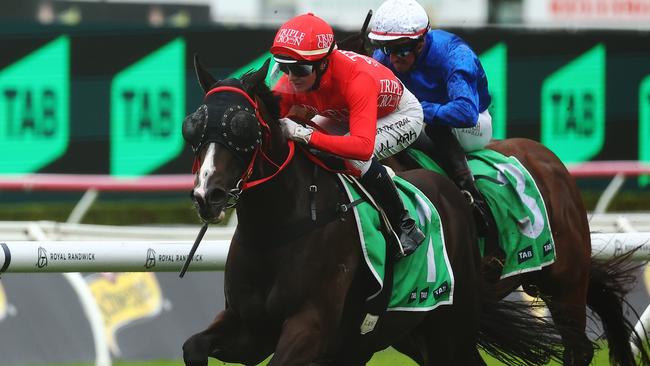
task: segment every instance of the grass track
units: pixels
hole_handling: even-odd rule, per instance
[[[389,349],[376,354],[367,366],[417,366],[413,361],[392,349]],[[112,366],[183,366],[181,359],[176,361],[153,361],[131,362],[114,361]],[[605,348],[597,352],[591,364],[593,366],[608,366],[609,364],[607,357],[607,352]],[[28,366],[94,366],[90,363],[77,363],[73,364],[52,364],[30,365]],[[240,365],[238,364],[227,364],[210,358],[209,366]],[[490,366],[498,366],[503,364],[485,355],[486,362]],[[559,364],[553,362],[548,365],[559,366]],[[260,365],[265,365],[265,362]]]

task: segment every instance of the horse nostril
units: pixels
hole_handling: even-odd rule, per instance
[[[226,193],[224,190],[218,189],[212,189],[208,194],[208,201],[212,204],[221,205],[225,203],[226,199]]]

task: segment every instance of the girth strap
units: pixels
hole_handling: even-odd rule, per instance
[[[313,222],[317,222],[317,214],[315,198],[318,191],[317,181],[318,177],[318,165],[314,165],[312,176],[312,183],[309,187],[310,217]]]

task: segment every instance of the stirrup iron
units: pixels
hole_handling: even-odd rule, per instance
[[[460,191],[468,202],[469,205],[474,205],[475,201],[473,196],[469,191],[465,190],[460,190]]]

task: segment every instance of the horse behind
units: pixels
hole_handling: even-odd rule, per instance
[[[462,196],[448,179],[421,169],[401,174],[419,189],[434,203],[441,216],[447,253],[454,275],[453,303],[428,312],[389,311],[382,316],[373,331],[363,335],[358,330],[364,318],[369,273],[365,267],[352,210],[336,210],[349,202],[342,192],[335,175],[315,166],[304,149],[294,150],[293,142],[284,139],[277,123],[279,112],[277,100],[263,82],[268,70],[268,65],[239,79],[217,81],[196,62],[197,75],[206,95],[203,105],[183,122],[184,139],[194,148],[199,166],[192,195],[201,219],[207,222],[219,221],[226,207],[236,204],[238,224],[231,243],[225,269],[225,290],[226,307],[206,329],[190,337],[182,347],[185,365],[207,365],[208,357],[250,365],[257,364],[272,354],[269,365],[365,365],[376,351],[392,346],[422,365],[485,365],[477,349],[479,342],[509,364],[544,364],[553,353],[552,336],[546,337],[547,325],[522,316],[519,307],[488,297],[487,282],[482,281],[475,229],[462,224],[471,219],[471,213]],[[314,209],[319,220],[310,219]]]
[[[511,138],[491,142],[486,148],[496,151],[504,155],[516,157],[531,174],[544,200],[555,245],[556,259],[554,263],[539,270],[501,279],[495,285],[495,294],[503,298],[521,285],[530,296],[541,298],[547,306],[554,322],[563,339],[564,349],[563,364],[567,366],[585,366],[590,364],[594,351],[594,345],[586,336],[587,307],[591,308],[601,320],[610,352],[610,361],[616,365],[635,365],[636,361],[629,342],[634,326],[624,315],[623,308],[625,294],[632,288],[635,270],[639,267],[622,258],[615,258],[605,262],[592,260],[590,234],[586,211],[576,182],[559,158],[545,146],[533,140],[522,138]],[[403,153],[386,163],[398,171],[413,169],[421,166],[407,155]],[[491,278],[498,268],[500,253],[488,252],[485,257],[484,268]],[[429,143],[420,143],[419,147],[435,157],[435,152]],[[640,361],[645,365],[650,364],[647,354],[642,346]],[[494,230],[489,239],[498,243]]]
[[[601,320],[610,351],[610,361],[616,365],[636,365],[635,357],[628,341],[634,332],[634,325],[624,316],[623,307],[625,296],[632,288],[635,271],[639,268],[624,257],[603,261],[592,260],[590,234],[586,211],[575,180],[558,157],[546,147],[535,141],[523,138],[511,138],[492,142],[485,148],[496,151],[504,155],[516,157],[531,174],[540,191],[546,207],[550,226],[555,243],[556,261],[540,270],[506,278],[498,281],[494,289],[496,296],[504,297],[520,286],[531,296],[543,299],[562,338],[564,346],[563,366],[588,366],[593,358],[594,345],[586,336],[587,307],[594,311]],[[372,53],[365,41],[365,32],[370,12],[361,31],[339,42],[339,48],[367,55]],[[421,168],[419,164],[403,152],[383,162],[397,171]],[[484,264],[484,276],[492,281],[502,255],[495,251],[486,253]],[[431,156],[435,156],[435,151],[424,133],[420,138],[426,142],[419,145]],[[640,350],[641,364],[650,365],[650,358],[645,347],[637,345]],[[492,232],[491,241],[499,242]]]

